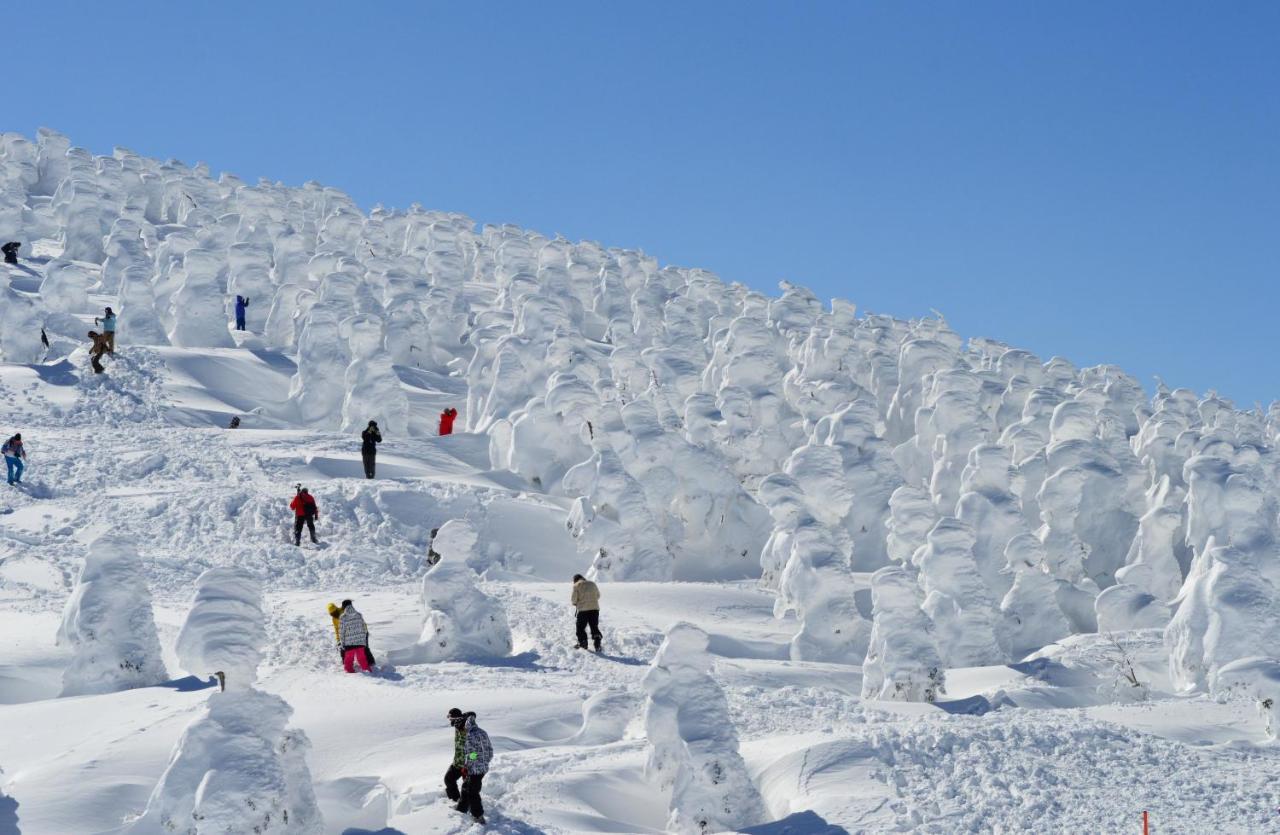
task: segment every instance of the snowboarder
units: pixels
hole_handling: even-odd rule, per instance
[[[375,475],[377,444],[383,441],[376,421],[371,420],[362,434],[362,447],[361,451],[366,479],[373,479]]]
[[[444,436],[452,434],[454,422],[458,411],[450,406],[442,411],[439,422],[439,435]]]
[[[104,372],[104,368],[101,362],[101,356],[109,351],[108,341],[106,336],[91,330],[87,335],[92,342],[90,350],[91,363],[95,373],[99,374]]]
[[[338,640],[342,653],[344,669],[348,673],[354,673],[357,662],[363,671],[369,672],[372,665],[372,658],[368,649],[369,634],[364,618],[354,607],[350,599],[342,601],[338,623]]]
[[[11,241],[0,246],[0,250],[4,255],[4,262],[8,264],[18,264],[17,251],[21,246],[21,242]]]
[[[441,554],[434,549],[434,541],[439,531],[438,527],[431,529],[428,547],[427,560],[428,564],[433,566],[441,560]]]
[[[20,484],[25,467],[24,460],[26,456],[23,444],[21,433],[16,433],[0,447],[0,452],[4,456],[7,467],[7,474],[8,484]]]
[[[487,733],[476,725],[476,714],[453,708],[448,713],[448,719],[455,732],[454,760],[445,775],[446,793],[450,799],[457,800],[456,811],[469,812],[478,823],[486,824],[481,796],[484,775],[488,772],[493,750]],[[460,792],[456,785],[459,775],[464,781]]]
[[[246,314],[246,309],[249,304],[249,298],[237,295],[235,306],[236,329],[240,331],[246,330],[245,318]]]
[[[308,528],[312,543],[318,543],[315,528],[315,522],[318,518],[318,508],[315,500],[309,493],[307,488],[297,485],[296,494],[290,505],[295,513],[294,534],[296,546],[300,546],[302,532],[304,525]]]
[[[95,318],[95,324],[101,324],[103,329],[107,352],[114,354],[114,344],[116,325],[116,316],[109,306],[105,308],[104,316],[100,318]]]
[[[589,626],[596,653],[601,651],[602,635],[599,628],[599,603],[600,593],[597,585],[580,574],[576,574],[573,578],[571,601],[576,611],[576,632],[579,649],[588,649],[587,630]]]

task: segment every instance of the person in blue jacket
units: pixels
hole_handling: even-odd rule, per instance
[[[235,307],[236,329],[242,331],[246,330],[246,324],[245,320],[246,314],[246,309],[249,303],[249,298],[237,295]]]
[[[2,451],[7,467],[8,484],[20,484],[22,475],[25,467],[24,460],[26,456],[23,444],[21,433],[17,433],[5,441],[0,451]]]
[[[101,323],[107,353],[114,355],[114,348],[116,324],[116,316],[111,307],[106,307],[103,318],[95,318],[95,324]]]

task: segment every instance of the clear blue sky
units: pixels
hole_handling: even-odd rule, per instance
[[[118,146],[295,184],[312,179],[345,189],[365,207],[414,203],[611,245],[641,247],[665,262],[704,268],[768,291],[784,277],[877,312],[916,317],[935,307],[965,336],[985,335],[1081,364],[1117,362],[1149,386],[1157,373],[1171,385],[1217,390],[1243,404],[1280,398],[1276,327],[1280,276],[1280,2],[1050,2],[354,3],[70,3],[42,0],[6,15],[4,128],[28,133],[48,124],[98,154]]]

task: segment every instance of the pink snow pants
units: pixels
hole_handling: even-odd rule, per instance
[[[368,655],[364,647],[351,647],[346,650],[343,657],[344,670],[349,673],[355,673],[354,665],[358,662],[362,670],[366,672],[370,671],[370,664],[368,659]]]

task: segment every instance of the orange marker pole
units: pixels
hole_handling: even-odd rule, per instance
[[[1143,810],[1143,835],[1149,835],[1149,818],[1148,811]]]

